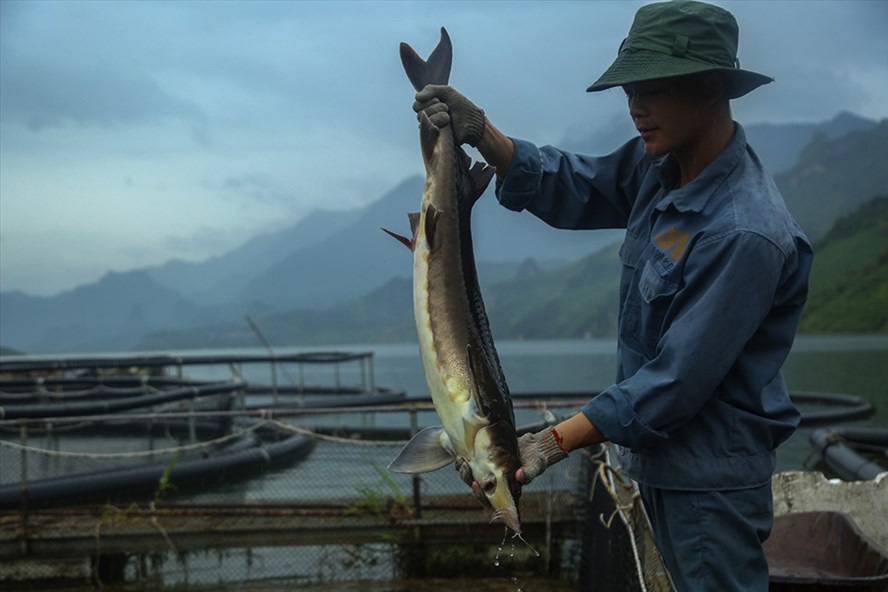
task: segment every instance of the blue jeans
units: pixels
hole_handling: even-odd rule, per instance
[[[641,495],[652,525],[656,543],[678,592],[719,591],[768,591],[768,567],[762,543],[769,537],[773,522],[773,504],[770,483],[757,488],[725,491],[684,491],[660,489],[639,484]]]

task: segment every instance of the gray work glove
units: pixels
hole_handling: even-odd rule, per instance
[[[525,434],[518,438],[519,454],[522,466],[518,469],[517,476],[519,482],[526,485],[545,471],[547,467],[560,461],[567,457],[568,453],[563,450],[554,435],[551,427],[547,427],[539,432]],[[475,495],[483,497],[480,484],[474,479],[470,466],[462,457],[456,457],[455,467],[462,480],[472,488]]]
[[[467,461],[461,457],[457,457],[455,460],[455,467],[461,479],[472,488],[473,493],[480,502],[485,505],[490,505],[483,493],[479,482],[475,480],[470,467]]]
[[[484,131],[485,123],[484,111],[478,107],[450,86],[446,85],[428,85],[416,94],[413,108],[418,114],[424,111],[434,125],[439,128],[452,124],[456,142],[460,145],[466,143],[474,147],[479,143]]]
[[[522,465],[517,472],[518,481],[524,484],[528,484],[534,479],[544,472],[547,467],[560,461],[567,457],[568,453],[564,451],[554,435],[553,428],[547,427],[538,432],[525,434],[518,438],[519,454]]]

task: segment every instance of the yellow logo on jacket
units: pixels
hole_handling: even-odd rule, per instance
[[[655,240],[660,247],[669,252],[672,257],[676,260],[680,259],[686,248],[690,237],[688,232],[677,230],[674,226],[656,236]]]

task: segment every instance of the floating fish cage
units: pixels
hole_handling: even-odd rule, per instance
[[[375,385],[372,355],[335,352],[286,356],[169,356],[0,361],[0,585],[5,590],[40,588],[49,585],[112,586],[116,589],[361,590],[526,590],[673,590],[653,542],[637,491],[610,463],[604,446],[573,454],[524,488],[521,503],[524,542],[511,537],[470,494],[453,470],[447,468],[419,476],[392,474],[386,468],[408,438],[420,428],[438,422],[427,399],[407,399],[404,392]],[[567,415],[595,393],[518,393],[512,396],[521,432],[542,429],[543,408]]]
[[[466,589],[480,578],[508,590],[575,590],[582,586],[579,565],[593,560],[586,525],[590,510],[614,518],[615,501],[595,472],[602,465],[602,453],[573,455],[526,488],[521,503],[525,543],[507,536],[502,525],[494,524],[451,469],[418,476],[390,474],[386,467],[412,432],[437,421],[428,400],[406,400],[404,392],[375,385],[372,355],[334,352],[285,356],[133,356],[109,358],[17,359],[0,362],[0,551],[3,590],[57,584],[100,584],[121,587],[274,589],[356,585],[381,590],[395,581],[417,591],[443,577],[449,582],[429,589]],[[515,396],[518,417],[537,418],[522,429],[541,429],[538,395]],[[575,392],[545,396],[548,409],[576,408],[580,403]],[[602,488],[594,503],[589,505],[592,486]]]

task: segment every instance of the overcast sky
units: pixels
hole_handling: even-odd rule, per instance
[[[413,92],[398,61],[398,42],[407,41],[424,57],[438,41],[438,27],[446,25],[455,46],[451,83],[484,108],[492,122],[509,135],[555,144],[571,126],[605,126],[626,114],[621,90],[588,95],[583,90],[610,64],[640,2],[536,2],[444,3],[422,2],[57,2],[0,0],[0,289],[49,295],[98,278],[105,272],[162,263],[172,257],[199,260],[232,248],[257,233],[291,224],[314,208],[344,209],[369,203],[406,176],[422,172],[412,106]],[[888,2],[721,1],[739,20],[741,66],[773,76],[777,81],[734,103],[735,118],[744,123],[824,120],[845,109],[873,118],[888,117]]]

